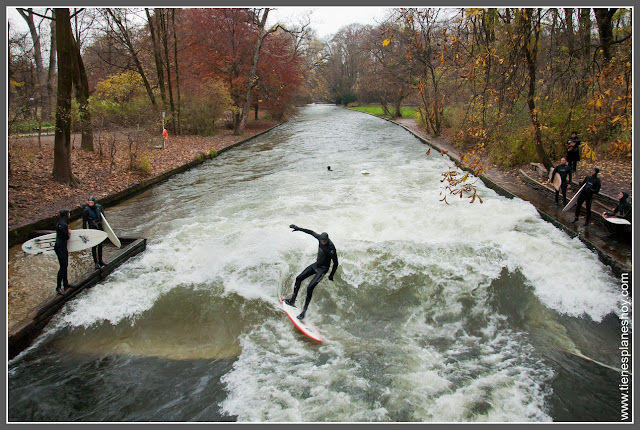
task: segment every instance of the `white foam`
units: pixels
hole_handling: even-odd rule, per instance
[[[297,273],[316,259],[317,240],[288,228],[291,223],[320,232],[327,231],[338,250],[340,268],[332,285],[325,280],[314,297],[313,310],[330,301],[331,311],[317,317],[328,342],[313,346],[302,339],[282,313],[261,315],[259,322],[247,318],[240,337],[242,351],[231,372],[222,378],[228,393],[221,409],[243,421],[546,421],[550,419],[545,407],[552,372],[540,360],[525,333],[514,331],[488,303],[489,287],[506,270],[522,273],[526,284],[512,287],[530,289],[546,307],[559,313],[599,321],[608,313],[619,310],[615,281],[609,270],[582,244],[541,219],[532,204],[499,196],[476,181],[484,203],[469,204],[468,199],[449,198],[449,204],[442,202],[440,175],[452,163],[440,155],[425,157],[423,146],[408,141],[408,135],[371,118],[363,121],[358,135],[343,129],[332,138],[318,131],[305,137],[305,124],[293,121],[282,130],[287,151],[238,152],[212,164],[215,168],[190,174],[157,189],[155,199],[166,203],[160,218],[146,217],[143,232],[150,233],[147,251],[122,266],[104,282],[69,303],[58,324],[83,328],[102,322],[113,324],[142,317],[162,296],[177,288],[206,289],[219,288],[222,296],[234,294],[246,301],[275,303],[278,296],[288,292]],[[389,296],[396,294],[406,298],[401,319],[395,321],[396,314],[377,314],[380,309],[359,307],[360,302],[374,294]],[[333,108],[310,112],[333,127]],[[381,328],[376,337],[365,329],[379,321]],[[121,216],[135,218],[136,207],[121,211]],[[189,204],[182,204],[174,194],[180,192]],[[365,164],[371,175],[358,174]],[[246,151],[260,151],[259,143]],[[329,163],[335,172],[325,172]]]

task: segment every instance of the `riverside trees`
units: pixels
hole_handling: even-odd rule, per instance
[[[36,115],[48,117],[46,92],[48,75],[52,75],[51,65],[47,76],[43,59],[46,51],[57,51],[58,69],[56,124],[56,158],[53,177],[64,183],[72,184],[69,137],[74,127],[83,131],[83,149],[91,150],[91,127],[158,127],[162,113],[167,113],[166,125],[172,133],[191,132],[211,134],[225,112],[232,112],[237,133],[242,133],[250,108],[255,109],[257,119],[259,106],[266,108],[275,118],[282,118],[290,112],[301,87],[303,66],[298,39],[280,25],[267,27],[268,9],[224,8],[209,9],[115,8],[80,10],[63,16],[64,10],[55,9],[55,15],[46,16],[48,9],[21,9],[22,17],[28,25],[32,43],[30,48],[27,35],[12,35],[10,39],[9,62],[9,126],[13,126]],[[53,19],[57,24],[52,28],[58,47],[53,42],[47,47],[34,17]],[[90,14],[92,19],[88,34],[81,45],[79,38],[83,14]],[[145,91],[118,91],[113,87],[125,82],[140,82]],[[127,101],[113,99],[113,94],[129,94]],[[135,109],[136,115],[130,116],[132,106],[141,107],[147,103],[147,109]],[[136,79],[126,72],[135,73],[141,79]],[[87,106],[90,99],[96,106]],[[91,120],[91,112],[97,116]]]
[[[190,132],[211,133],[222,110],[230,113],[234,127],[239,131],[250,110],[268,109],[277,118],[285,116],[294,102],[327,101],[346,105],[351,102],[378,102],[390,116],[399,116],[402,103],[418,106],[425,129],[433,135],[445,133],[458,145],[485,151],[495,163],[512,166],[537,159],[547,165],[563,154],[566,137],[571,130],[580,130],[586,157],[605,150],[620,156],[631,154],[632,37],[630,9],[552,8],[533,9],[509,8],[397,8],[378,25],[349,24],[327,40],[319,40],[308,27],[293,33],[277,25],[267,26],[268,9],[227,8],[151,9],[99,9],[90,33],[80,47],[88,80],[89,94],[95,95],[96,84],[128,71],[139,74],[156,120],[167,110],[167,125],[173,133]],[[46,34],[40,34],[38,17],[48,15],[45,9],[25,9],[22,14],[30,29],[29,37],[10,37],[9,86],[10,124],[17,118],[34,114],[33,103],[44,103],[48,81],[45,77]],[[32,42],[32,54],[26,53],[29,38]],[[81,106],[83,95],[75,101]]]
[[[627,156],[631,151],[631,66],[632,38],[631,13],[630,9],[550,8],[533,9],[507,8],[468,8],[452,9],[422,8],[397,8],[377,27],[354,26],[342,28],[327,44],[323,76],[328,100],[336,102],[377,102],[392,116],[400,116],[388,107],[394,93],[397,99],[419,106],[424,128],[434,136],[446,131],[456,144],[484,151],[498,164],[512,166],[535,160],[549,166],[564,153],[564,144],[571,130],[580,130],[584,140],[583,156],[593,157],[594,150]],[[353,94],[354,98],[345,98],[345,94]]]

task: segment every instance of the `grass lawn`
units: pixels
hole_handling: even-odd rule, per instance
[[[382,117],[391,118],[385,114],[381,106],[374,105],[372,106],[363,106],[349,107],[349,109],[355,110],[366,113]],[[401,107],[401,113],[404,118],[417,118],[418,114],[417,110],[411,107]]]

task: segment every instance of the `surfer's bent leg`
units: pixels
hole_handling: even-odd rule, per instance
[[[305,314],[311,300],[313,291],[316,285],[321,281],[322,277],[326,274],[327,270],[320,269],[316,274],[316,275],[308,285],[307,290],[304,307],[303,308],[302,314]]]
[[[307,278],[315,274],[316,272],[312,264],[306,268],[296,277],[294,290],[291,298],[286,300],[287,303],[292,306],[295,304],[295,301],[302,282]]]

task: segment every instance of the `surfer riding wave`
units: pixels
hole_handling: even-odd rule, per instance
[[[284,302],[294,307],[296,298],[302,282],[309,277],[314,276],[307,288],[307,292],[304,306],[301,314],[297,318],[301,320],[304,318],[312,297],[313,290],[329,270],[332,260],[333,266],[328,279],[332,281],[338,266],[338,260],[336,248],[326,232],[318,234],[312,230],[301,228],[293,224],[289,226],[295,231],[301,231],[315,237],[319,242],[317,260],[306,268],[296,277],[294,290],[292,295],[289,299],[285,299]]]

